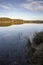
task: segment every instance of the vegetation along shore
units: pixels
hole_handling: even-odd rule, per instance
[[[16,24],[16,25],[20,24],[29,23],[43,23],[43,21],[41,20],[27,20],[17,19],[5,18],[0,18],[0,26],[8,26]]]

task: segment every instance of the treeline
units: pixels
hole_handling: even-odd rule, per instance
[[[6,18],[0,18],[0,26],[5,26],[17,24],[23,24],[23,20],[18,19],[14,19]]]
[[[17,24],[29,23],[43,23],[43,21],[39,20],[34,21],[30,20],[26,20],[16,19],[4,18],[0,18],[0,26],[5,26]]]

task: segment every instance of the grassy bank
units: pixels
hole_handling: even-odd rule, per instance
[[[30,65],[43,65],[43,32],[38,32],[40,33],[36,33],[32,41],[32,44],[30,40],[29,39],[27,45],[26,56],[25,54],[26,58],[25,62]]]

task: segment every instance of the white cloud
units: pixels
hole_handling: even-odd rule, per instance
[[[10,10],[11,9],[15,9],[15,8],[12,4],[8,3],[9,4],[0,4],[0,8]]]
[[[40,1],[32,0],[27,0],[27,2],[26,3],[22,3],[20,6],[26,9],[30,10],[34,11],[32,10],[37,11],[43,11],[43,4],[42,6],[43,1],[38,0]]]
[[[0,5],[0,8],[8,9],[10,8],[6,5]]]

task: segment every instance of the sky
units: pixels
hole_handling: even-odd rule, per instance
[[[43,20],[43,0],[0,0],[0,17],[5,17],[17,19],[30,20]]]

